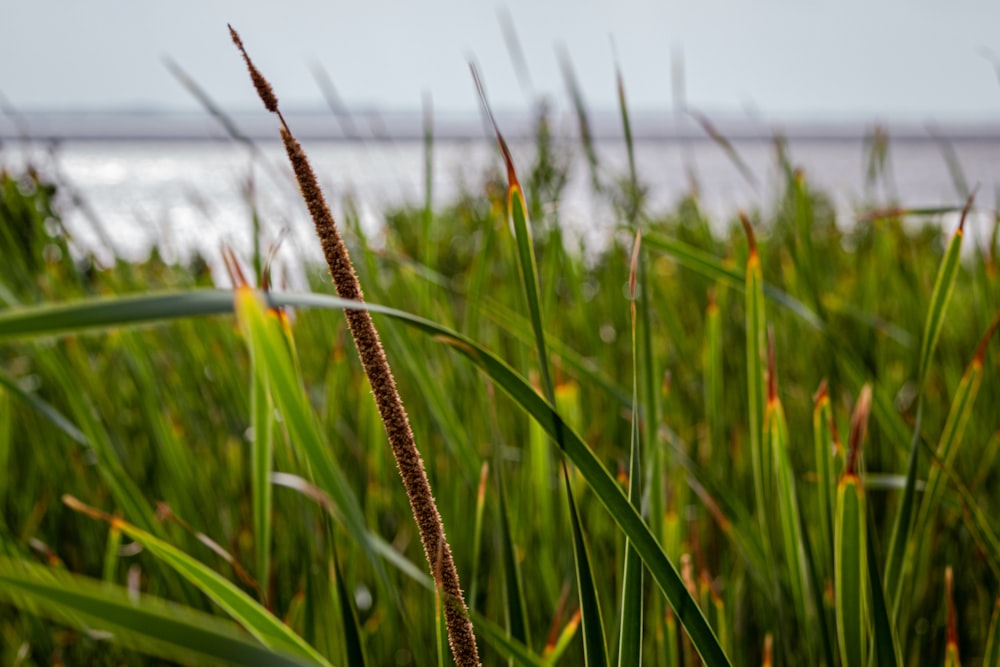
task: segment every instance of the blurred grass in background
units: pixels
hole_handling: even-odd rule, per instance
[[[995,605],[1000,591],[999,493],[1000,355],[978,345],[1000,309],[995,222],[989,246],[967,245],[954,274],[939,273],[958,219],[938,213],[909,219],[897,201],[855,221],[836,220],[827,196],[813,189],[780,140],[774,144],[785,186],[778,202],[749,216],[757,241],[759,279],[735,211],[724,235],[713,234],[694,193],[668,212],[645,211],[641,174],[611,174],[592,161],[594,191],[614,202],[616,234],[606,248],[586,253],[559,225],[559,202],[569,162],[552,144],[542,115],[536,162],[521,175],[531,219],[557,411],[623,485],[627,482],[633,418],[641,418],[642,515],[735,665],[762,664],[768,646],[776,664],[857,664],[851,652],[898,656],[898,664],[942,664],[953,646],[968,666],[999,650]],[[75,249],[60,221],[59,183],[30,170],[0,175],[0,417],[0,658],[3,664],[135,664],[141,653],[187,662],[209,662],[207,655],[144,641],[136,628],[109,628],[74,607],[68,592],[79,590],[84,606],[120,595],[119,621],[127,626],[128,590],[184,604],[167,612],[209,628],[197,611],[223,616],[205,578],[181,576],[143,535],[164,541],[226,578],[242,592],[269,610],[319,655],[336,664],[433,665],[449,660],[413,520],[342,314],[325,309],[295,308],[283,333],[263,340],[283,341],[327,465],[344,473],[345,489],[311,487],[317,465],[290,440],[297,426],[266,384],[232,315],[187,317],[149,326],[74,332],[84,320],[66,319],[60,336],[11,333],[10,322],[38,307],[98,297],[175,290],[190,296],[214,284],[203,260],[168,265],[154,251],[147,261],[100,265]],[[484,664],[583,664],[570,522],[559,481],[558,451],[522,408],[454,350],[385,316],[375,315],[442,514],[476,626]],[[481,188],[433,210],[428,204],[387,211],[377,237],[366,238],[348,201],[342,226],[369,302],[405,310],[460,332],[542,388],[506,204],[507,184],[492,175]],[[578,473],[570,473],[613,660],[617,654],[625,537]],[[642,602],[643,665],[695,665],[694,649],[648,576]],[[841,656],[836,598],[838,525],[873,579],[854,592],[862,643]],[[861,519],[840,507],[850,414],[865,383],[873,387],[872,416],[860,455]],[[628,296],[633,230],[642,227],[639,309],[650,335],[634,366]],[[309,658],[307,649],[275,639],[223,606],[255,639],[230,623],[219,634]],[[48,607],[39,588],[15,588],[66,571],[118,585],[111,591],[57,576]],[[64,494],[130,523],[96,520],[62,502]],[[271,511],[254,500],[270,464],[275,471]],[[369,535],[358,535],[345,509],[335,492],[352,497]],[[333,293],[322,266],[305,269],[313,292]],[[891,548],[902,554],[902,569],[880,590]],[[953,297],[929,317],[933,292],[944,280]],[[878,177],[885,138],[872,146],[870,180]],[[933,503],[922,504],[927,477],[938,477]],[[253,457],[272,444],[273,462],[256,468]],[[953,568],[952,606],[945,596],[945,568]],[[773,331],[772,368],[763,343]],[[632,408],[633,373],[638,381],[638,410]],[[23,569],[23,562],[44,563],[50,570]],[[166,624],[145,631],[170,637]],[[759,390],[759,420],[749,418]],[[919,455],[907,478],[912,446]],[[260,252],[244,264],[262,267]]]

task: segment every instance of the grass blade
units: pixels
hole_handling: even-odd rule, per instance
[[[1000,596],[998,596],[995,604],[987,636],[984,652],[983,665],[996,665],[1000,664]]]
[[[73,497],[64,496],[63,502],[75,510],[119,528],[122,533],[141,545],[154,556],[168,565],[213,601],[265,646],[292,653],[323,665],[329,664],[319,653],[294,633],[283,623],[232,583],[211,569],[175,547],[143,530],[118,518],[107,515],[82,503]]]
[[[947,247],[937,274],[925,323],[918,366],[918,389],[920,393],[918,400],[917,417],[910,454],[907,475],[907,483],[892,532],[886,567],[886,591],[893,618],[897,619],[906,565],[905,557],[912,532],[916,501],[915,494],[917,467],[919,456],[920,429],[923,409],[923,389],[930,360],[944,324],[945,313],[952,294],[960,262],[964,223],[975,195],[974,191],[967,201],[958,227]]]
[[[622,597],[620,623],[618,661],[619,667],[642,664],[643,622],[643,573],[641,560],[626,538],[622,582]],[[639,416],[638,407],[638,357],[636,341],[636,275],[641,248],[641,233],[637,232],[633,248],[629,283],[631,303],[631,331],[633,374],[633,402],[628,485],[630,503],[639,511],[641,503],[641,485]]]
[[[852,420],[849,456],[845,471],[838,484],[835,529],[835,604],[837,619],[837,629],[841,658],[845,667],[864,667],[869,634],[867,603],[867,539],[865,493],[857,472],[860,452],[871,404],[871,389],[867,384],[859,396]]]
[[[183,607],[149,595],[136,596],[125,589],[24,561],[0,558],[0,599],[21,609],[65,623],[83,631],[108,633],[110,640],[119,645],[161,658],[196,664],[224,664],[310,665],[315,663],[297,655],[271,650],[250,637],[237,624],[188,607]]]
[[[579,515],[570,484],[568,469],[564,464],[563,473],[570,516],[573,528],[574,550],[576,565],[577,583],[581,604],[582,626],[582,637],[584,644],[585,664],[589,667],[606,667],[608,663],[603,622],[595,583],[590,565],[590,560],[581,525]]]

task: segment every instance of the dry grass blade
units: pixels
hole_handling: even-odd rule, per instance
[[[446,599],[445,612],[451,651],[458,665],[480,665],[472,626],[451,552],[445,536],[443,526],[410,425],[376,329],[368,312],[364,310],[345,310],[346,318],[372,389],[420,534],[426,558],[433,574]],[[345,299],[363,301],[363,293],[348,253],[306,155],[282,118],[271,86],[252,63],[236,31],[230,25],[230,33],[246,62],[253,82],[266,108],[278,115],[282,125],[281,136],[305,202],[313,219],[330,273],[338,294]]]

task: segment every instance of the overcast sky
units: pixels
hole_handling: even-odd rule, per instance
[[[231,21],[286,108],[324,105],[309,65],[321,62],[348,105],[417,109],[425,92],[431,93],[436,110],[475,110],[477,103],[467,64],[471,56],[479,62],[493,105],[504,110],[529,107],[506,47],[497,11],[505,6],[516,28],[535,91],[566,100],[556,50],[563,45],[571,58],[589,104],[598,110],[615,108],[614,51],[621,63],[630,104],[637,109],[670,108],[672,54],[683,52],[687,102],[709,112],[750,110],[768,117],[1000,120],[1000,88],[991,58],[1000,52],[1000,2],[993,0],[665,0],[659,2],[571,0],[512,0],[502,4],[455,0],[421,2],[288,0],[283,2],[188,0],[145,2],[133,0],[0,0],[0,91],[14,107],[24,110],[120,109],[198,109],[198,105],[162,64],[167,55],[181,65],[228,110],[256,109],[257,101],[225,27]]]

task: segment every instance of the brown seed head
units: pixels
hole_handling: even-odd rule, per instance
[[[227,24],[230,32],[231,37],[234,43],[240,51],[246,63],[252,82],[258,93],[266,109],[271,112],[278,113],[278,101],[269,83],[257,69],[252,62],[245,49],[241,39],[238,34],[232,26]]]

